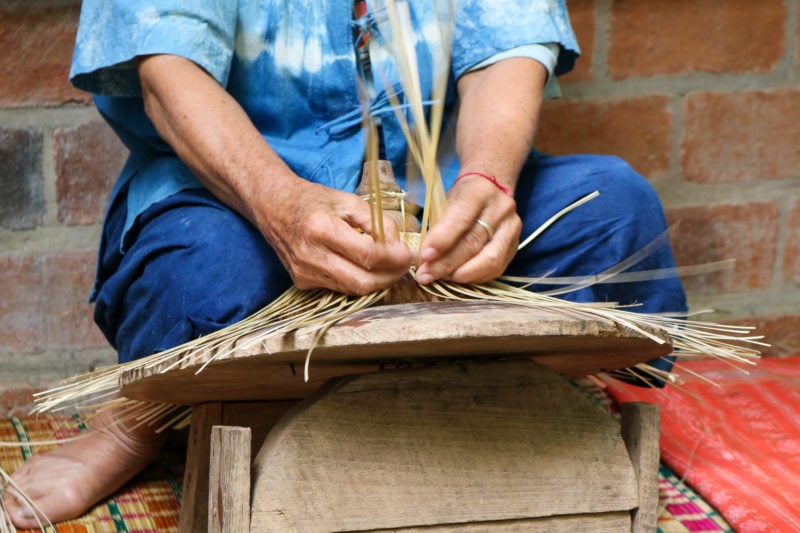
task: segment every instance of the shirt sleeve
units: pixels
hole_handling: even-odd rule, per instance
[[[558,61],[560,47],[554,43],[542,43],[544,44],[525,45],[518,47],[496,54],[485,60],[469,68],[466,72],[468,72],[486,67],[506,58],[517,57],[526,57],[537,61],[543,65],[547,72],[547,79],[545,84],[544,95],[545,99],[555,99],[560,98],[561,92],[555,77],[553,76],[555,67]]]
[[[553,43],[525,45],[501,52],[486,59],[469,68],[467,72],[489,66],[503,59],[515,57],[524,57],[532,59],[542,64],[547,71],[548,75],[548,79],[552,76],[558,59],[559,49],[558,45]]]
[[[559,75],[571,70],[579,53],[579,48],[569,20],[564,0],[515,0],[500,2],[493,0],[462,0],[453,36],[453,70],[457,78],[479,65],[490,64],[491,58],[518,49],[530,51],[529,45],[547,45],[551,43],[559,48],[552,73]],[[542,56],[533,59],[546,59]],[[538,53],[542,49],[534,49]]]
[[[123,96],[140,96],[140,86],[134,58],[141,55],[158,54],[172,54],[184,57],[198,64],[224,86],[227,82],[235,45],[236,13],[237,2],[229,0],[83,0],[79,25],[69,79],[77,88],[100,95]]]

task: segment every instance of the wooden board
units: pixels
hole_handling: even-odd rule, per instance
[[[628,402],[622,404],[621,410],[622,432],[622,437],[627,447],[638,482],[639,506],[633,514],[632,533],[645,533],[657,530],[659,497],[658,476],[660,461],[660,410],[658,405],[641,402]]]
[[[251,430],[247,427],[225,426],[214,426],[211,433],[209,479],[209,489],[207,531],[211,533],[239,533],[248,531],[250,527],[250,504]]]
[[[180,508],[179,521],[179,533],[191,533],[207,530],[209,465],[211,438],[211,432],[214,425],[223,423],[223,405],[219,403],[209,403],[195,406],[192,413],[192,422],[189,433],[187,449],[187,458],[185,466],[182,490],[182,504]]]
[[[513,520],[498,522],[483,522],[476,524],[449,524],[442,526],[429,526],[418,528],[414,527],[408,528],[385,530],[374,530],[370,533],[493,533],[626,533],[631,530],[631,519],[628,512],[616,512],[612,513],[601,513],[589,515],[577,515],[548,517],[520,520]]]
[[[668,341],[660,344],[630,329],[621,327],[608,320],[563,309],[539,308],[510,304],[475,302],[424,302],[376,307],[360,311],[334,325],[314,348],[315,331],[301,330],[294,334],[271,338],[262,343],[253,341],[257,334],[241,339],[234,348],[209,365],[201,374],[195,374],[205,359],[166,371],[167,364],[131,370],[122,376],[122,393],[129,398],[183,404],[218,401],[304,398],[329,378],[345,374],[372,372],[388,365],[470,358],[529,357],[568,377],[580,377],[591,373],[628,367],[671,352]],[[304,382],[301,369],[308,352],[313,347],[309,383]]]
[[[489,363],[470,363],[349,377],[331,383],[288,413],[270,433],[254,461],[251,533],[282,532],[353,531],[536,519],[568,516],[571,529],[555,528],[550,531],[605,531],[591,515],[608,518],[610,512],[630,530],[630,511],[637,506],[637,485],[634,471],[616,422],[554,372],[531,361],[521,360]]]
[[[267,401],[263,402],[245,402],[207,403],[195,405],[193,409],[189,434],[186,465],[185,465],[179,521],[179,533],[192,533],[209,530],[208,511],[212,445],[211,440],[214,427],[219,425],[247,427],[252,436],[252,442],[260,444],[274,426],[287,411],[296,405],[298,401]],[[251,447],[247,448],[248,455]]]

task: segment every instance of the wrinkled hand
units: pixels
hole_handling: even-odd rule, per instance
[[[517,251],[522,223],[515,210],[516,202],[491,183],[479,177],[466,177],[457,182],[447,194],[448,204],[443,219],[430,230],[420,248],[420,263],[416,272],[417,281],[422,284],[441,279],[462,283],[479,283],[489,281],[501,276]],[[478,218],[487,223],[493,230],[493,235],[477,222]]]
[[[370,205],[358,196],[299,179],[283,199],[272,199],[270,210],[262,209],[256,223],[275,250],[296,286],[301,289],[326,288],[348,294],[364,295],[389,286],[406,274],[413,260],[413,253],[401,242],[395,224],[388,219],[384,219],[385,245],[374,241],[371,235]]]

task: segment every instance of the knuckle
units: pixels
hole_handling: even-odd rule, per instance
[[[330,227],[326,224],[322,223],[318,218],[313,217],[308,219],[304,222],[305,233],[305,241],[318,242],[324,238],[330,231]]]
[[[463,244],[471,256],[475,255],[483,249],[488,235],[485,229],[479,225],[476,224],[476,228],[474,228],[465,235],[463,240]]]
[[[484,259],[488,265],[498,265],[502,263],[505,259],[505,254],[501,255],[499,249],[495,247],[490,248],[488,246],[484,251]]]
[[[351,284],[351,289],[354,294],[362,296],[368,294],[377,290],[376,284],[364,278],[355,278]]]

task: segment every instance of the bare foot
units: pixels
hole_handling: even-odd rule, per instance
[[[55,522],[76,518],[97,502],[110,495],[145,467],[154,457],[164,443],[165,436],[156,433],[150,428],[127,429],[123,424],[113,422],[113,413],[99,415],[93,422],[93,428],[82,438],[67,443],[47,453],[33,456],[13,474],[12,478],[45,516],[39,519]],[[7,493],[5,500],[12,522],[19,528],[38,528],[39,523],[31,510]]]

